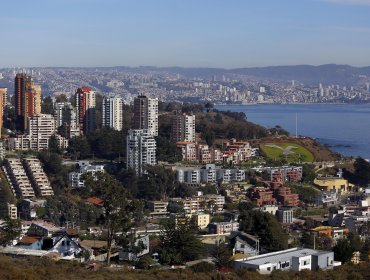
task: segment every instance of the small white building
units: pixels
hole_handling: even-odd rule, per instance
[[[234,268],[246,268],[255,270],[262,274],[270,274],[273,270],[300,271],[305,269],[312,270],[323,269],[321,270],[331,269],[335,266],[341,265],[341,262],[334,262],[334,252],[328,251],[324,251],[302,248],[293,248],[285,250],[256,256],[234,261]]]
[[[145,255],[149,253],[149,236],[147,233],[146,235],[140,236],[136,239],[135,243],[135,247],[143,249],[139,252],[134,252],[130,250],[124,249],[123,248],[119,249],[119,260],[122,261],[124,260],[129,261],[137,261],[140,257]]]
[[[79,167],[79,171],[75,172],[71,172],[68,174],[68,178],[69,186],[73,188],[81,188],[85,186],[81,176],[87,173],[88,173],[95,177],[98,172],[104,173],[105,172],[104,167],[104,165],[93,165],[88,162],[84,162],[82,161],[78,163]]]

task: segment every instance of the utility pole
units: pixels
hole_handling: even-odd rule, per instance
[[[295,135],[296,133],[296,138],[298,138],[298,125],[297,112],[296,114],[296,118],[295,122],[296,126],[295,124],[296,132]]]

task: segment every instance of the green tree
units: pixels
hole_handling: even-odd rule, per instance
[[[302,234],[300,241],[301,245],[306,248],[313,248],[314,246],[314,236],[308,232],[306,231],[305,230]]]
[[[107,230],[107,263],[110,264],[111,249],[114,241],[120,245],[124,245],[131,244],[132,240],[132,236],[129,233],[133,225],[133,220],[135,211],[133,202],[129,200],[127,191],[123,187],[120,182],[115,179],[107,173],[98,173],[94,179],[91,175],[85,181],[86,186],[90,187],[93,195],[101,199],[104,212],[104,225]],[[124,234],[118,235],[119,231]]]
[[[366,238],[366,240],[365,240],[363,245],[360,251],[361,255],[360,257],[362,259],[360,260],[367,261],[369,260],[370,244],[370,238]]]
[[[232,251],[225,243],[221,242],[217,242],[216,244],[211,251],[211,256],[213,260],[213,261],[218,268],[227,267],[230,265],[232,255]]]
[[[314,169],[316,167],[313,165],[307,164],[303,164],[305,165],[302,165],[302,182],[312,184],[314,180],[316,177],[316,173]]]
[[[84,159],[90,156],[91,154],[91,149],[90,145],[85,136],[80,136],[78,137],[73,137],[69,142],[68,148],[68,152],[72,158],[77,159]]]
[[[51,97],[50,96],[46,96],[48,97],[43,98],[41,106],[41,112],[44,114],[53,114],[54,112],[53,101]]]
[[[48,151],[54,153],[61,154],[62,151],[60,147],[59,148],[59,143],[55,135],[52,135],[49,140],[49,146]]]
[[[42,163],[44,169],[50,180],[53,187],[55,194],[59,194],[67,187],[68,183],[68,171],[69,171],[67,166],[63,165],[61,156],[59,154],[47,152],[46,151],[42,151],[38,153],[38,157]]]
[[[343,263],[350,261],[351,258],[354,251],[352,249],[351,244],[349,239],[345,238],[342,238],[338,240],[336,245],[333,249],[335,258],[335,260],[340,261]]]
[[[204,108],[205,106],[206,111],[209,112],[214,106],[214,104],[210,102],[206,102],[208,103],[205,103]]]
[[[162,231],[160,237],[160,258],[162,263],[169,264],[179,264],[187,261],[191,261],[196,259],[200,257],[204,252],[204,248],[198,236],[196,235],[198,230],[196,226],[188,221],[187,222],[176,225],[175,221],[171,220],[167,220],[162,223]]]
[[[8,216],[5,220],[5,222],[1,225],[0,230],[0,245],[4,247],[11,244],[13,240],[14,240],[19,236],[21,232],[20,221],[17,219],[10,219]]]
[[[103,159],[113,160],[121,156],[124,156],[126,152],[126,135],[124,131],[118,131],[108,128],[103,128],[90,133],[87,136],[87,140],[89,144],[91,152],[95,156],[99,158],[105,158]]]
[[[276,251],[286,249],[288,246],[288,235],[283,229],[277,220],[276,217],[268,213],[263,212],[259,211],[251,210],[249,211],[242,212],[239,218],[240,224],[240,229],[244,231],[253,235],[257,235],[260,239],[261,247],[269,251]]]
[[[209,147],[212,147],[214,143],[215,139],[215,133],[212,131],[207,131],[204,136],[206,142]]]
[[[3,117],[3,124],[4,128],[6,128],[14,132],[16,129],[16,124],[17,118],[16,113],[14,107],[12,107],[6,106],[4,110]],[[2,132],[3,134],[3,131]]]
[[[359,158],[356,159],[354,165],[355,169],[354,176],[356,183],[362,186],[365,186],[370,183],[370,163],[365,160],[364,159],[359,157]]]
[[[137,263],[136,262],[136,267],[140,269],[149,269],[151,265],[155,264],[154,263],[154,261],[150,256],[146,255],[142,257],[141,257]]]

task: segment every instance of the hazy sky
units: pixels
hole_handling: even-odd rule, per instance
[[[339,63],[359,66],[370,65],[370,0],[31,0],[0,0],[0,68],[18,66],[111,66],[120,65],[137,66],[142,65],[169,66],[241,67],[275,65]]]

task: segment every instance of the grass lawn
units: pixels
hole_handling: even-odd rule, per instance
[[[315,161],[312,153],[304,147],[297,144],[291,143],[263,143],[265,144],[260,144],[260,148],[267,157],[275,161],[287,160],[288,163],[311,162]]]

